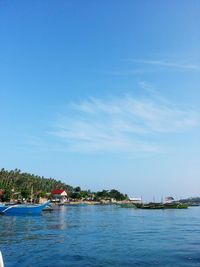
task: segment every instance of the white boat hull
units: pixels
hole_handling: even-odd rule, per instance
[[[0,250],[0,267],[4,267],[4,264],[2,254]]]

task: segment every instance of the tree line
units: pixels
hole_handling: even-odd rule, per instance
[[[2,168],[0,171],[0,199],[3,201],[7,201],[11,199],[16,199],[20,197],[27,199],[33,196],[33,195],[39,197],[39,196],[43,197],[55,189],[62,189],[66,191],[69,198],[74,199],[96,200],[97,201],[103,199],[111,199],[122,200],[127,199],[127,195],[122,193],[115,189],[109,190],[104,190],[97,192],[92,192],[89,190],[83,190],[79,187],[73,187],[59,180],[52,178],[45,178],[45,177],[23,172],[19,169],[15,169],[9,171]]]

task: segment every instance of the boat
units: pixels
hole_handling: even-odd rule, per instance
[[[0,204],[0,212],[1,214],[10,215],[37,215],[41,213],[43,209],[49,205],[50,201],[48,201],[42,204],[26,204],[12,205],[8,205]]]
[[[118,204],[120,206],[118,207],[125,208],[136,208],[136,206],[134,204],[130,203],[122,203]]]
[[[42,211],[45,212],[43,211],[47,212],[50,212],[54,210],[54,208],[50,205],[48,205],[44,207]]]
[[[161,203],[157,203],[151,202],[150,203],[142,204],[136,204],[136,207],[140,209],[154,209],[152,210],[159,209],[187,209],[189,205],[178,202],[164,203],[165,204]]]
[[[140,208],[145,209],[151,209],[155,210],[156,209],[162,209],[165,207],[163,205],[159,203],[154,203],[156,204],[145,204]]]
[[[184,203],[177,202],[173,202],[171,203],[165,203],[164,205],[164,209],[187,209],[188,208],[188,204]]]
[[[0,267],[4,267],[4,264],[2,254],[0,250]]]
[[[137,208],[142,209],[154,209],[152,210],[159,209],[163,209],[164,207],[162,203],[158,203],[150,202],[151,203],[142,204],[144,203],[140,204],[142,203],[136,205]]]

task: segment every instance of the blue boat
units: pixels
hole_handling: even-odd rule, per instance
[[[48,201],[42,204],[31,204],[13,205],[8,205],[0,204],[0,212],[1,214],[10,215],[36,215],[40,214],[45,207],[49,205],[50,201]]]

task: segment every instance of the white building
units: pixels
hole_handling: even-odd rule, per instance
[[[53,201],[57,202],[61,202],[62,203],[66,201],[67,199],[67,192],[64,190],[58,189],[56,189],[51,192],[53,199]]]
[[[129,198],[129,200],[133,203],[137,204],[141,204],[142,202],[142,198],[141,197],[139,198]]]

